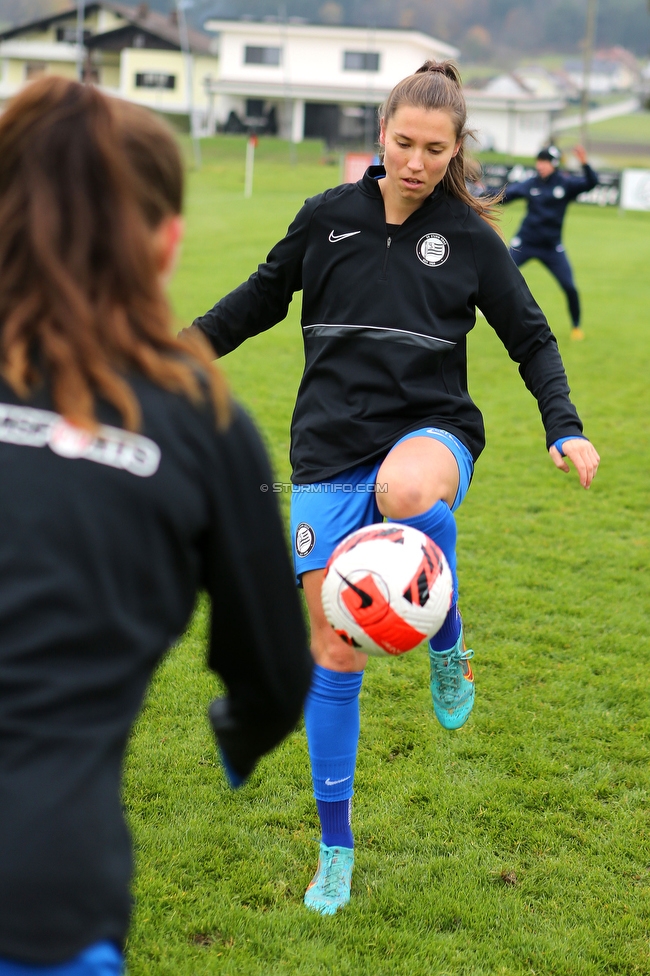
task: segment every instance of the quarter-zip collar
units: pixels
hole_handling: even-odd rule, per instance
[[[372,165],[366,171],[361,181],[357,184],[362,192],[366,195],[376,199],[381,199],[383,205],[383,199],[378,181],[386,176],[384,165]],[[415,215],[420,213],[440,204],[444,196],[444,191],[440,182],[434,189],[430,196],[426,198],[418,209],[408,216],[402,225],[415,218]]]

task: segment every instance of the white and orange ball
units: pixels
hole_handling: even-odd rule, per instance
[[[442,551],[428,536],[416,529],[396,523],[387,522],[370,525],[348,535],[333,552],[326,566],[321,595],[325,615],[336,632],[345,642],[359,650],[377,656],[396,656],[410,650],[437,632],[443,623],[451,604],[453,584],[450,568]]]

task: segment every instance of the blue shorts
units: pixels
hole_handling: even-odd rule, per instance
[[[123,972],[123,956],[115,944],[111,942],[99,942],[87,948],[71,960],[53,965],[29,964],[0,959],[0,976],[120,976]]]
[[[291,503],[291,531],[295,571],[298,581],[304,572],[324,568],[333,550],[348,534],[366,525],[384,520],[377,506],[376,497],[386,487],[375,483],[383,459],[373,464],[355,466],[326,481],[305,485],[293,485]],[[453,435],[439,428],[425,428],[410,433],[399,439],[394,446],[414,437],[428,436],[445,444],[453,454],[458,464],[459,484],[451,511],[458,509],[468,491],[473,472],[473,458],[468,449]]]

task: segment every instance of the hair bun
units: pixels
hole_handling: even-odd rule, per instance
[[[457,66],[453,61],[447,60],[439,62],[427,60],[423,64],[414,74],[427,73],[439,73],[460,87],[462,86],[460,74]]]
[[[440,72],[438,73],[446,74],[446,65],[443,63],[438,63],[434,61],[427,60],[423,64],[415,73]]]

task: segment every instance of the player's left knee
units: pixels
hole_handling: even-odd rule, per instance
[[[388,483],[387,490],[383,492],[378,489],[376,496],[377,505],[381,514],[386,518],[394,520],[406,519],[423,513],[439,500],[441,496],[431,484],[426,486],[416,483],[399,483],[393,484]]]

